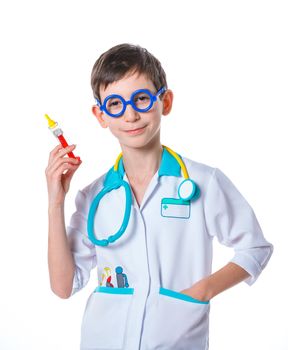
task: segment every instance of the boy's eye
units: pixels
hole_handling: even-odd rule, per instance
[[[148,105],[149,107],[150,101],[150,96],[148,94],[144,93],[138,93],[134,98],[134,102],[137,107],[138,105],[138,108],[142,108],[145,109]]]
[[[114,101],[110,103],[109,106],[117,106],[119,103],[119,101]]]
[[[140,101],[148,101],[146,100],[150,99],[148,95],[144,94],[140,94],[142,95],[137,95],[135,98],[135,102]]]
[[[110,108],[116,108],[121,106],[122,104],[121,100],[117,99],[110,99],[109,101],[108,99],[107,106],[108,110]]]

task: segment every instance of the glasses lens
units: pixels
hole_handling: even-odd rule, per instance
[[[109,113],[113,115],[116,115],[122,112],[123,108],[124,110],[123,102],[121,99],[121,98],[115,96],[110,98],[106,101],[106,108]]]
[[[151,97],[148,93],[144,92],[140,92],[135,95],[134,94],[133,102],[137,109],[141,110],[145,110],[151,108],[152,104]]]

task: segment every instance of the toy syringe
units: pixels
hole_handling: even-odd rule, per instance
[[[58,123],[53,120],[46,114],[45,115],[45,116],[48,121],[48,127],[54,135],[59,141],[64,148],[68,147],[68,144],[64,136],[63,137],[63,132],[59,126],[58,127]],[[80,157],[76,157],[73,153],[74,152],[69,152],[68,155],[71,158],[79,159],[80,161]]]

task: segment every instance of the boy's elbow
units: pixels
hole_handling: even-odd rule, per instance
[[[70,298],[71,294],[72,293],[56,293],[58,294],[55,293],[58,297],[62,299],[66,299]]]
[[[51,286],[51,289],[53,293],[57,296],[62,299],[66,299],[70,298],[70,297],[72,294],[72,287],[66,288],[60,288],[55,287]]]

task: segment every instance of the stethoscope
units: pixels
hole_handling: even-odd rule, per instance
[[[103,246],[103,247],[115,242],[122,236],[126,229],[128,225],[131,211],[132,201],[132,196],[130,187],[127,181],[123,180],[118,170],[120,161],[122,157],[122,153],[120,153],[116,160],[113,170],[116,175],[117,175],[118,179],[110,185],[104,186],[102,190],[96,195],[91,204],[88,215],[88,219],[87,226],[88,236],[90,240],[94,245]],[[101,200],[106,194],[115,189],[122,187],[123,186],[125,190],[126,201],[125,206],[125,211],[122,223],[119,229],[115,234],[111,235],[106,239],[97,239],[94,230],[94,221],[97,209],[99,204]],[[181,168],[184,179],[180,184],[178,188],[178,194],[179,198],[186,201],[190,201],[194,200],[198,198],[200,194],[200,190],[196,183],[190,178],[186,167],[179,155],[169,148],[163,145],[163,146],[177,161]]]

